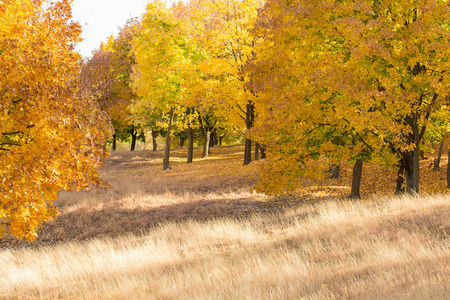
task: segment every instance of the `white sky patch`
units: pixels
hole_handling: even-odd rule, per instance
[[[73,14],[73,19],[79,23],[83,29],[82,37],[83,41],[77,45],[77,50],[85,57],[89,57],[94,49],[98,49],[102,41],[106,41],[107,37],[111,35],[117,36],[118,28],[124,26],[129,18],[141,17],[145,10],[148,0],[73,0],[72,8]]]

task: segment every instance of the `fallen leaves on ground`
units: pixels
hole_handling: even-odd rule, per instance
[[[171,161],[172,170],[162,171],[162,163],[163,151],[128,151],[122,150],[111,153],[109,158],[105,160],[105,166],[101,171],[102,177],[109,183],[110,188],[106,190],[92,190],[88,192],[61,192],[57,204],[60,211],[58,218],[47,224],[40,230],[38,239],[34,242],[18,241],[11,237],[0,240],[0,248],[19,247],[36,247],[55,244],[71,240],[81,240],[105,236],[114,237],[129,233],[137,234],[164,223],[191,220],[209,220],[217,218],[248,218],[255,214],[276,213],[291,208],[301,207],[304,203],[318,202],[329,199],[345,200],[350,193],[352,165],[348,163],[341,163],[341,176],[337,179],[316,179],[300,178],[302,187],[291,195],[276,197],[269,197],[252,191],[258,166],[263,161],[257,161],[248,166],[243,165],[243,146],[217,146],[212,149],[211,157],[201,160],[201,149],[195,149],[193,164],[186,164],[186,148],[173,149]],[[364,199],[375,199],[374,195],[393,195],[395,189],[396,169],[364,164],[361,192]],[[432,157],[421,161],[421,194],[446,193],[446,165],[442,163],[440,171],[432,171]],[[441,161],[446,162],[446,156]]]

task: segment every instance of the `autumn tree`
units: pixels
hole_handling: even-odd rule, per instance
[[[243,72],[244,66],[251,60],[255,58],[255,46],[258,39],[250,33],[256,21],[257,11],[262,2],[257,0],[247,1],[221,0],[217,1],[207,0],[194,0],[189,3],[191,10],[191,35],[196,41],[199,48],[207,53],[208,59],[203,62],[202,72],[204,80],[211,81],[211,89],[214,93],[214,100],[218,105],[220,110],[227,109],[230,121],[238,124],[243,122],[248,132],[253,126],[255,118],[254,93],[245,88],[246,78]],[[244,165],[251,163],[251,148],[252,142],[247,134],[245,146]]]
[[[138,136],[142,131],[130,112],[130,104],[137,97],[134,93],[131,86],[131,77],[132,69],[135,63],[134,57],[131,51],[132,46],[131,42],[134,36],[138,22],[134,19],[130,19],[125,26],[121,28],[117,37],[110,36],[106,43],[102,43],[99,49],[93,52],[93,56],[84,63],[80,77],[83,89],[86,95],[93,97],[99,102],[103,110],[108,113],[115,130],[113,137],[113,142],[112,149],[116,150],[116,140],[131,137],[131,152],[135,149],[136,141]]]
[[[124,129],[131,137],[131,152],[135,149],[136,142],[139,135],[142,135],[143,129],[134,121],[129,108],[130,105],[138,96],[133,92],[131,75],[135,64],[135,57],[132,51],[132,41],[138,29],[139,23],[137,19],[130,19],[119,31],[118,35],[111,44],[112,56],[113,72],[115,75],[115,80],[112,88],[120,102],[124,103],[126,107],[125,111],[127,115],[125,119],[127,124]]]
[[[114,129],[114,133],[112,136],[112,150],[116,150],[116,145],[118,137],[118,132],[122,130],[126,125],[125,121],[127,117],[126,112],[126,103],[117,98],[114,92],[113,86],[116,79],[116,75],[113,71],[112,64],[113,52],[103,43],[100,48],[94,51],[92,57],[84,61],[83,62],[80,74],[80,92],[83,97],[88,98],[99,103],[102,110],[108,114]]]
[[[184,119],[187,123],[189,145],[188,150],[188,162],[192,162],[193,136],[193,130],[196,124],[197,117],[201,111],[201,106],[209,111],[210,103],[216,99],[209,97],[204,98],[197,96],[209,94],[207,90],[202,89],[204,80],[200,64],[206,57],[205,53],[199,49],[197,41],[192,38],[192,23],[185,5],[180,4],[167,8],[163,2],[153,1],[147,7],[147,11],[143,18],[141,28],[134,40],[135,52],[137,64],[134,75],[134,87],[140,98],[133,106],[137,107],[152,106],[169,115],[166,139],[166,149],[163,169],[169,168],[170,141],[174,119],[179,123]],[[199,98],[208,99],[207,103],[199,103]],[[180,117],[175,119],[177,110]]]
[[[341,13],[338,19],[331,21],[329,25],[337,27],[333,36],[344,40],[342,53],[346,55],[344,72],[358,78],[355,82],[358,89],[352,88],[353,96],[359,98],[358,108],[364,117],[361,122],[399,157],[406,171],[406,187],[408,193],[417,193],[419,189],[419,155],[421,142],[432,118],[440,107],[445,104],[450,82],[449,68],[445,62],[449,59],[447,40],[450,36],[448,26],[450,19],[450,8],[445,1],[389,1],[377,2],[365,1],[360,3],[346,3],[331,9]]]
[[[202,157],[206,159],[209,155],[215,133],[219,126],[225,127],[230,123],[228,119],[230,108],[223,105],[221,95],[224,81],[228,80],[223,77],[229,75],[224,68],[230,68],[219,63],[213,66],[210,58],[206,53],[202,53],[197,56],[196,60],[193,59],[191,69],[194,71],[186,74],[185,79],[182,86],[185,92],[181,103],[188,108],[188,129],[199,128],[203,137],[203,150]],[[196,40],[190,42],[196,45]]]
[[[260,104],[268,106],[265,123],[259,126],[260,133],[271,146],[271,165],[267,172],[276,170],[286,178],[292,178],[299,175],[300,166],[312,157],[341,153],[350,158],[370,150],[370,154],[375,161],[391,164],[393,155],[406,172],[407,193],[417,193],[419,186],[419,148],[427,127],[436,110],[443,105],[448,87],[448,71],[445,63],[448,59],[446,41],[448,37],[449,6],[443,1],[371,1],[347,2],[319,1],[315,2],[303,1],[288,2],[275,0],[268,2],[260,16],[258,35],[265,35],[265,45],[252,72],[255,76],[254,88],[260,91]],[[311,148],[309,142],[320,141],[321,135],[311,140],[312,135],[317,135],[325,127],[331,127],[338,132],[352,135],[352,143],[347,142],[343,145],[322,141],[320,151],[302,151]],[[276,129],[278,137],[266,129]],[[273,190],[268,179],[266,187]],[[392,155],[385,156],[387,147]],[[269,176],[276,176],[273,171]]]
[[[71,21],[71,1],[3,0],[0,6],[0,90],[1,100],[0,119],[0,170],[1,174],[0,189],[2,196],[0,200],[0,235],[10,234],[20,239],[24,237],[28,240],[33,240],[37,235],[37,230],[43,222],[50,220],[56,216],[57,211],[53,204],[57,198],[57,194],[61,189],[70,190],[89,189],[91,184],[99,187],[102,183],[96,169],[102,164],[100,159],[106,157],[107,153],[105,146],[108,129],[104,114],[100,110],[96,102],[79,96],[77,79],[79,70],[80,55],[74,51],[74,44],[80,40],[80,25]]]
[[[186,48],[186,38],[183,33],[181,24],[173,15],[170,9],[167,8],[163,2],[155,1],[148,4],[146,13],[143,16],[142,23],[139,30],[133,40],[134,50],[136,57],[136,66],[133,81],[136,94],[140,97],[135,101],[135,105],[149,106],[148,103],[159,109],[164,113],[168,113],[169,117],[166,138],[165,154],[163,164],[163,170],[170,169],[170,145],[172,130],[172,125],[176,111],[179,107],[179,101],[181,96],[180,81],[182,81],[181,68],[189,52]]]
[[[158,147],[157,140],[157,136],[163,136],[167,129],[165,124],[164,115],[161,109],[155,106],[150,102],[144,103],[140,101],[135,100],[130,103],[129,107],[132,119],[134,124],[145,130],[151,131],[152,141],[152,150],[156,151]]]

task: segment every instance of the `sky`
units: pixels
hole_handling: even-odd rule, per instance
[[[83,41],[77,45],[77,50],[85,57],[89,57],[94,49],[98,49],[102,41],[106,41],[107,37],[113,34],[116,36],[118,32],[118,27],[125,25],[127,20],[134,17],[140,17],[144,12],[148,0],[73,0],[72,10],[73,12],[73,19],[78,22],[83,27],[83,31],[82,35]]]

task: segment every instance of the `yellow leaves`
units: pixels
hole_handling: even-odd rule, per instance
[[[0,23],[0,35],[4,35],[3,36],[9,33],[10,33],[10,32],[7,26],[5,25],[3,24],[5,24],[3,20],[3,18]]]
[[[0,239],[4,238],[6,234],[7,228],[6,224],[0,224]]]
[[[186,37],[182,29],[181,24],[165,6],[163,2],[151,2],[147,7],[147,12],[144,16],[142,25],[139,33],[133,38],[133,51],[136,57],[136,71],[133,77],[135,92],[141,98],[136,101],[137,104],[142,98],[145,102],[151,99],[154,104],[160,108],[165,108],[169,103],[169,106],[176,104],[180,97],[180,84],[184,67],[190,63],[186,61],[189,50],[185,48],[185,43]]]
[[[206,75],[209,76],[221,76],[228,73],[228,74],[236,76],[237,74],[237,70],[229,65],[227,61],[223,59],[214,58],[207,60],[203,61],[198,64],[198,68],[201,73]]]
[[[134,34],[135,26],[135,21],[129,21],[120,31],[116,39],[109,37],[107,43],[99,50],[94,52],[93,57],[83,65],[81,78],[82,84],[82,93],[89,97],[92,97],[100,103],[102,109],[109,114],[113,125],[116,130],[120,130],[134,123],[129,116],[129,105],[136,97],[131,85],[131,79],[132,67],[134,59],[130,52],[132,39]]]
[[[434,1],[430,7],[425,2],[417,3],[413,7],[405,2],[384,1],[378,7],[369,1],[331,3],[320,0],[316,6],[300,1],[288,4],[277,1],[268,1],[260,14],[264,20],[256,29],[255,36],[266,36],[260,48],[265,52],[253,61],[246,75],[253,80],[249,87],[257,93],[256,106],[269,111],[257,124],[258,137],[268,143],[271,160],[263,171],[262,180],[269,191],[283,191],[277,184],[287,184],[301,174],[310,173],[302,165],[308,161],[308,155],[315,156],[339,157],[350,160],[360,156],[369,157],[379,163],[394,162],[396,157],[392,152],[410,151],[416,147],[410,141],[414,132],[409,117],[417,118],[415,126],[421,128],[430,127],[431,116],[443,102],[446,90],[450,85],[446,73],[450,72],[449,65],[441,62],[450,61],[447,42],[450,38],[450,32],[442,30],[442,24],[448,24],[450,11],[449,7]],[[387,143],[391,148],[390,152],[386,147]],[[274,173],[283,178],[275,178]]]

